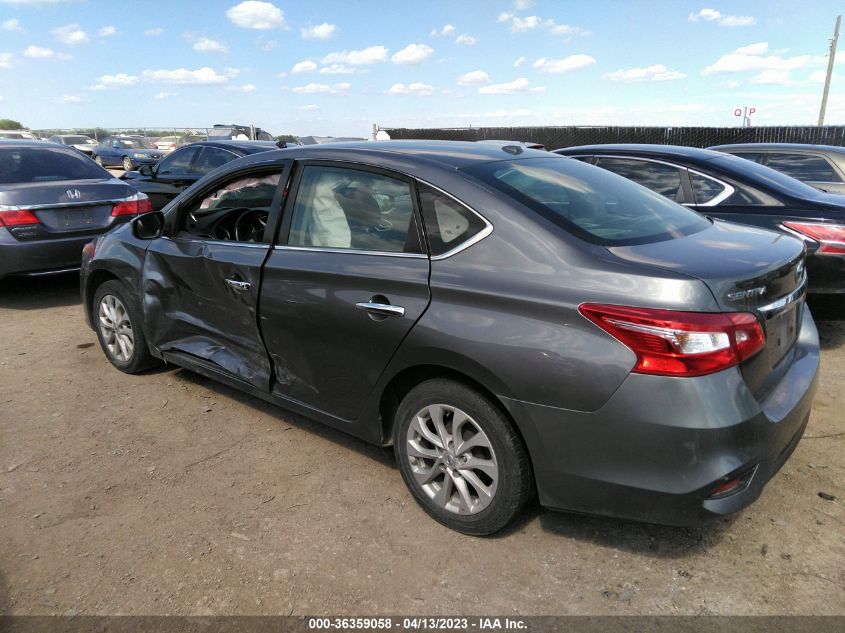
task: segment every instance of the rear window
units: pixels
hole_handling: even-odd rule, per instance
[[[0,184],[29,183],[69,180],[106,179],[110,177],[108,173],[88,158],[73,150],[47,147],[18,148],[0,149]]]
[[[803,181],[834,182],[840,182],[841,180],[834,171],[830,164],[822,157],[803,154],[771,153],[768,157],[767,166]]]
[[[695,233],[709,227],[709,222],[694,212],[658,194],[603,169],[565,158],[539,158],[514,161],[491,162],[463,169],[468,173],[522,203],[583,239],[608,246],[630,245],[667,240]]]

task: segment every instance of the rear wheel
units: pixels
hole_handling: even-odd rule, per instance
[[[122,162],[123,166],[124,171],[132,171],[134,168],[132,161],[129,157],[124,157]]]
[[[157,365],[160,361],[150,354],[141,325],[141,314],[132,301],[124,286],[115,279],[101,285],[95,292],[92,309],[99,341],[102,349],[109,361],[117,368],[126,373],[137,373]]]
[[[404,481],[417,501],[428,514],[448,527],[471,535],[489,535],[502,529],[520,513],[533,494],[533,479],[527,452],[509,419],[497,405],[478,391],[453,380],[435,379],[424,382],[410,391],[400,404],[394,426],[394,450]]]

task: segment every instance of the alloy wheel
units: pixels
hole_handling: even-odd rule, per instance
[[[446,404],[431,404],[419,411],[414,417],[408,428],[406,442],[406,451],[413,476],[426,495],[439,507],[456,514],[467,515],[476,514],[487,508],[494,499],[499,479],[499,468],[491,440],[477,422],[465,412]]]
[[[98,313],[101,334],[105,345],[112,357],[121,362],[129,362],[132,357],[134,349],[134,335],[127,311],[123,303],[115,295],[106,294],[100,301]]]

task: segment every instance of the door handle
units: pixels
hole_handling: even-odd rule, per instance
[[[372,315],[386,317],[395,316],[402,317],[405,313],[404,307],[382,303],[366,302],[360,302],[355,304],[356,308],[364,311]]]
[[[233,289],[239,291],[246,291],[251,288],[251,284],[248,282],[241,281],[233,279],[225,279],[226,284]]]

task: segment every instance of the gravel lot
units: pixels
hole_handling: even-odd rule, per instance
[[[809,427],[795,454],[753,507],[728,520],[699,529],[677,529],[534,510],[507,533],[488,540],[463,536],[437,525],[417,507],[404,487],[389,450],[375,448],[183,370],[170,368],[127,377],[108,364],[83,319],[74,276],[0,282],[0,614],[559,614],[845,614],[845,299],[811,302],[823,338],[822,377]]]

